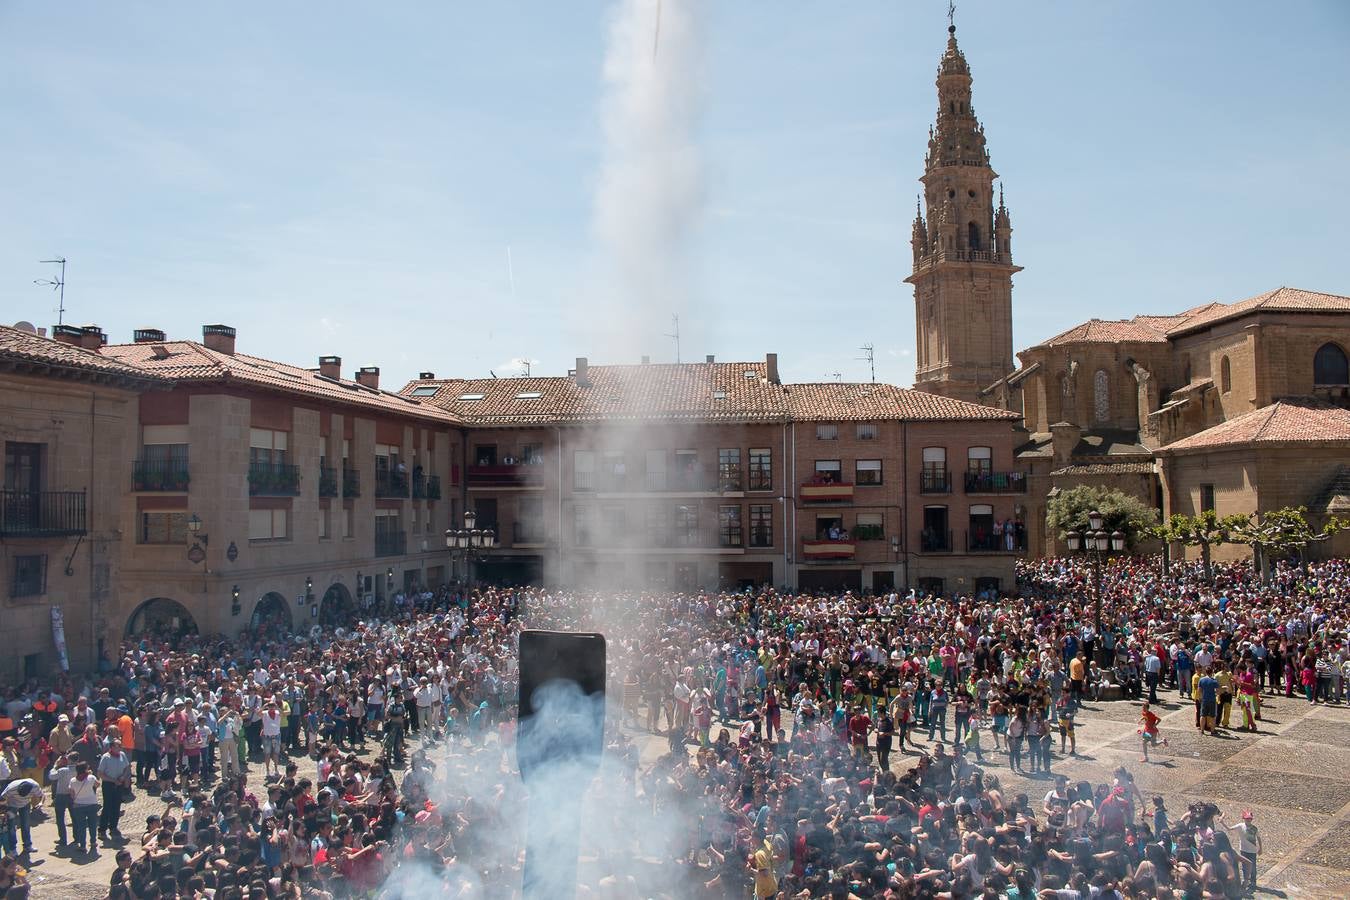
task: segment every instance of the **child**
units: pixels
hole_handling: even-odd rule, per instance
[[[1067,742],[1070,754],[1076,756],[1076,740],[1073,721],[1073,707],[1068,692],[1062,692],[1058,706],[1058,725],[1060,737],[1060,752],[1062,756],[1065,751],[1065,747]]]
[[[1159,739],[1158,724],[1161,718],[1151,711],[1149,703],[1145,702],[1142,707],[1140,719],[1143,724],[1140,730],[1143,750],[1142,762],[1150,762],[1148,752],[1150,744],[1156,745]],[[1163,746],[1167,746],[1167,742],[1164,738],[1162,742]]]
[[[1153,828],[1154,834],[1160,837],[1169,828],[1168,815],[1164,805],[1164,798],[1160,795],[1155,795],[1152,801],[1154,810],[1153,815]]]

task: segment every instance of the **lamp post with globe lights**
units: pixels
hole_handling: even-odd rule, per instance
[[[1103,515],[1095,508],[1088,513],[1088,528],[1083,531],[1071,530],[1065,535],[1067,546],[1071,553],[1083,553],[1091,560],[1094,585],[1094,623],[1097,635],[1100,640],[1102,625],[1103,580],[1103,561],[1111,555],[1123,552],[1127,544],[1127,535],[1119,529],[1109,533],[1104,530]]]

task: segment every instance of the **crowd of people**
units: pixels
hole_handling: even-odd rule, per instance
[[[1085,701],[1140,701],[1143,754],[1161,742],[1155,705],[1160,691],[1194,699],[1200,729],[1228,728],[1235,704],[1243,725],[1256,729],[1262,695],[1277,691],[1315,703],[1345,701],[1350,565],[1340,560],[1276,569],[1264,583],[1246,565],[1218,566],[1209,581],[1197,567],[1128,558],[1107,568],[1099,595],[1083,562],[1051,558],[1021,565],[1016,590],[1002,596],[940,598],[898,594],[813,596],[774,590],[690,594],[496,589],[426,592],[337,628],[293,636],[273,627],[235,637],[150,633],[129,641],[107,672],[12,687],[0,701],[1,890],[23,895],[25,868],[46,851],[81,861],[108,850],[117,858],[109,898],[399,897],[427,891],[465,897],[517,896],[525,790],[513,768],[518,640],[521,628],[599,631],[607,637],[609,722],[605,760],[581,817],[583,892],[614,897],[1056,898],[1237,897],[1255,887],[1261,838],[1255,821],[1228,822],[1207,802],[1172,814],[1159,797],[1145,799],[1127,767],[1106,784],[1072,783],[1054,767],[1076,751],[1075,726]],[[143,822],[123,822],[122,805],[139,791],[156,795],[164,808]],[[37,809],[56,820],[57,847],[35,847],[31,827]],[[1001,770],[1037,776],[1047,789],[1043,797],[1005,788]]]

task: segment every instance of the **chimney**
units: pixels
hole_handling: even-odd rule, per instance
[[[781,384],[778,367],[778,357],[777,353],[767,353],[766,356],[767,381],[772,384]]]
[[[335,380],[340,380],[341,358],[337,356],[321,356],[319,359],[319,374],[323,377]]]
[[[203,326],[203,344],[209,349],[232,356],[235,354],[236,330],[230,326],[219,324]]]
[[[136,329],[133,333],[133,339],[134,343],[163,343],[166,339],[165,332],[159,329],[149,328]]]
[[[641,355],[641,365],[650,365],[650,355]]]
[[[419,380],[427,381],[435,379],[435,373],[427,371],[419,373]]]
[[[364,386],[375,390],[379,390],[379,382],[380,368],[369,366],[363,367],[357,371],[356,378],[357,382]]]
[[[711,364],[715,362],[715,357],[712,353],[705,356],[705,363]]]
[[[84,349],[93,350],[98,350],[107,343],[107,336],[98,325],[90,325],[82,326],[80,344]]]
[[[82,346],[84,334],[83,329],[77,326],[58,325],[52,327],[52,336],[58,342],[74,346]]]
[[[576,384],[581,387],[586,387],[590,385],[588,374],[588,359],[585,357],[577,357],[574,372]]]

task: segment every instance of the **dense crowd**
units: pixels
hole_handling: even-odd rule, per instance
[[[1015,593],[989,597],[811,596],[771,590],[695,594],[497,589],[423,592],[345,626],[297,636],[272,626],[234,638],[150,632],[127,644],[107,672],[9,688],[0,707],[0,838],[5,850],[0,889],[23,894],[25,864],[33,859],[32,815],[39,806],[56,819],[59,852],[81,859],[108,849],[117,855],[109,898],[399,896],[428,892],[468,897],[509,897],[519,893],[523,787],[513,768],[518,635],[522,627],[599,631],[607,636],[610,685],[606,759],[582,815],[581,891],[612,897],[988,897],[992,898],[1237,897],[1254,885],[1261,834],[1252,819],[1229,823],[1208,803],[1171,814],[1158,798],[1144,798],[1125,767],[1106,784],[1072,783],[1053,772],[1057,759],[1076,752],[1075,723],[1085,700],[1139,699],[1143,755],[1162,737],[1150,705],[1163,690],[1194,700],[1199,728],[1258,727],[1261,696],[1277,690],[1315,703],[1345,701],[1350,568],[1343,560],[1276,569],[1264,584],[1245,566],[1217,566],[1211,582],[1195,567],[1134,558],[1109,565],[1098,590],[1091,570],[1080,561],[1044,560],[1022,565]],[[160,796],[165,810],[141,823],[124,823],[120,806],[137,790]],[[1003,766],[1044,779],[1045,796],[1005,793],[995,769]],[[667,752],[643,766],[634,733],[663,734]]]

